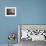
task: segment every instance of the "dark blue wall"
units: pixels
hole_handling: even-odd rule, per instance
[[[0,2],[0,43],[8,43],[8,39],[7,39],[9,32],[16,32],[16,34],[18,30],[17,29],[17,24],[46,24],[46,0],[8,0],[10,1],[6,0],[2,2]],[[6,17],[4,14],[5,7],[6,7],[10,6],[8,7],[12,6],[10,7],[16,7],[17,12],[16,10],[17,13],[17,16],[15,17]],[[17,40],[16,41],[17,43]]]

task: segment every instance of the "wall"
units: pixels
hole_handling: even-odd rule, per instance
[[[17,30],[17,24],[46,24],[46,0],[6,0],[2,2],[0,2],[0,44],[7,44],[8,42],[7,35],[8,37],[9,32],[17,32],[15,33],[19,32]],[[16,11],[17,9],[16,13],[17,11],[17,16],[15,17],[7,17],[4,15],[4,11],[6,6],[13,6],[17,8]],[[16,42],[17,44],[17,39]],[[1,9],[2,9],[2,10],[1,11]]]

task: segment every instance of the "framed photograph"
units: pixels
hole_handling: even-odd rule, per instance
[[[16,16],[16,7],[5,7],[5,16]]]

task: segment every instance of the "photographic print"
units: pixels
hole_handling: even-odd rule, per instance
[[[16,16],[16,7],[5,7],[5,16]]]

